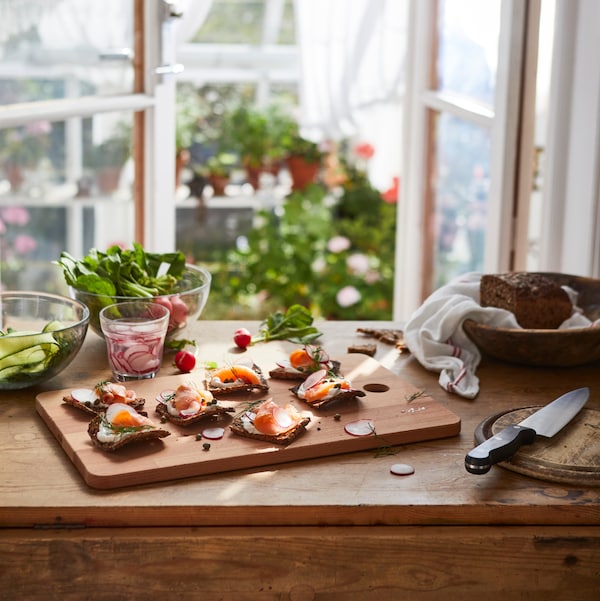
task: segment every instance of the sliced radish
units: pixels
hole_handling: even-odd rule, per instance
[[[309,345],[305,347],[306,352],[309,357],[314,360],[318,360],[320,364],[321,363],[329,363],[329,356],[322,348]]]
[[[272,414],[274,419],[278,426],[284,430],[288,429],[293,425],[294,421],[286,410],[280,407],[274,409]]]
[[[353,436],[368,436],[374,434],[375,430],[374,423],[371,419],[361,419],[356,421],[348,423],[344,426],[344,430],[349,434]]]
[[[180,410],[179,412],[180,416],[185,417],[187,417],[195,415],[200,411],[200,407],[196,404],[189,407],[185,409]]]
[[[289,369],[293,367],[292,366],[291,363],[287,360],[278,360],[276,363],[277,366],[285,369]]]
[[[95,391],[91,389],[83,388],[78,388],[71,391],[71,395],[74,400],[81,403],[93,403],[97,398]]]
[[[165,404],[172,399],[176,391],[172,390],[165,390],[161,392],[156,396],[156,401]]]
[[[408,464],[398,463],[391,466],[390,471],[392,474],[400,476],[409,475],[413,474],[415,471],[414,467]]]
[[[316,385],[327,375],[327,371],[324,369],[314,372],[303,381],[299,388],[304,391],[309,389]]]
[[[201,433],[204,438],[211,440],[216,440],[221,439],[224,435],[225,429],[221,427],[210,427],[204,429]]]

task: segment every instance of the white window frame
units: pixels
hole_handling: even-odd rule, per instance
[[[600,277],[600,62],[600,37],[597,32],[600,21],[600,4],[595,0],[574,0],[567,2],[556,2],[556,29],[550,99],[544,187],[542,191],[542,202],[546,210],[543,216],[541,239],[541,269],[548,271],[556,271],[585,276]]]
[[[31,102],[0,107],[0,128],[16,127],[35,120],[46,119],[50,121],[66,120],[76,117],[87,117],[106,112],[128,111],[144,114],[143,133],[138,137],[145,142],[143,152],[137,152],[137,160],[143,160],[143,166],[135,172],[142,177],[142,185],[137,182],[135,194],[136,215],[135,238],[149,250],[157,252],[170,251],[175,248],[175,182],[174,167],[175,145],[175,82],[173,76],[159,77],[155,70],[174,55],[174,40],[166,40],[163,31],[165,4],[164,0],[132,0],[137,15],[144,15],[143,58],[134,67],[143,71],[140,77],[139,91],[117,96],[96,96],[60,99],[41,102]]]
[[[399,208],[396,248],[394,319],[404,321],[425,299],[423,259],[425,229],[427,216],[423,212],[427,156],[427,111],[444,109],[472,122],[490,127],[492,140],[488,227],[486,234],[485,270],[496,271],[510,269],[513,256],[515,228],[514,220],[518,172],[517,168],[519,144],[528,143],[523,139],[521,127],[521,92],[525,31],[528,3],[521,0],[502,0],[496,95],[494,110],[490,112],[454,102],[452,98],[429,88],[428,75],[432,59],[433,39],[435,32],[435,0],[412,0],[411,5],[412,36],[408,45],[406,124],[404,141],[403,190]]]

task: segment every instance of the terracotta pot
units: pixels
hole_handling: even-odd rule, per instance
[[[209,182],[214,192],[214,196],[225,196],[225,189],[229,182],[229,176],[209,175]]]
[[[320,162],[309,163],[302,156],[291,156],[286,160],[292,181],[292,190],[301,190],[305,188],[310,184],[315,182],[320,171]]]
[[[187,149],[177,150],[175,162],[175,181],[176,187],[180,186],[182,182],[181,181],[183,169],[185,168],[190,161],[190,153]]]
[[[258,190],[260,186],[260,175],[262,170],[261,166],[257,166],[246,164],[245,167],[247,181],[251,185],[254,190]]]
[[[103,194],[109,194],[116,191],[118,189],[122,167],[110,166],[98,170],[96,177],[99,190]]]
[[[9,162],[4,165],[4,171],[7,178],[10,184],[12,192],[15,192],[20,190],[24,180],[23,170],[21,165],[17,163]]]

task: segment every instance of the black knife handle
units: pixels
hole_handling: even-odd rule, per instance
[[[465,456],[465,467],[467,471],[473,474],[483,474],[488,472],[493,464],[509,459],[522,445],[530,444],[535,440],[536,434],[535,430],[514,424],[505,428],[497,434],[482,443]]]

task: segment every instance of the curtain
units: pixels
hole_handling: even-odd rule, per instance
[[[300,54],[300,121],[303,135],[315,141],[348,139],[353,138],[369,142],[376,148],[369,169],[373,181],[381,187],[387,187],[399,170],[401,141],[401,107],[405,76],[405,55],[408,7],[406,0],[295,0],[297,42]]]
[[[178,23],[176,38],[178,45],[188,42],[193,37],[203,24],[207,17],[214,0],[180,0],[177,4],[178,9],[182,11],[183,16]]]
[[[400,0],[295,0],[297,37],[301,58],[301,117],[304,129],[315,137],[335,137],[353,135],[359,125],[363,113],[382,103],[400,99],[404,77],[404,53],[402,40],[406,39],[404,14],[406,3]]]

